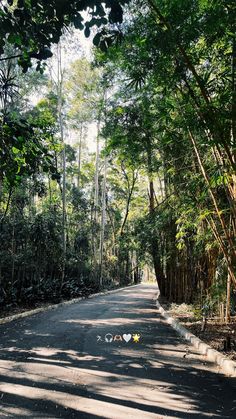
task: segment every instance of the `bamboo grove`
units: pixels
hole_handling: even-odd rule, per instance
[[[227,322],[234,309],[236,282],[236,154],[236,3],[231,0],[193,0],[135,0],[131,1],[99,2],[70,1],[59,10],[56,2],[42,8],[39,20],[36,2],[10,2],[2,8],[1,57],[0,65],[1,91],[1,170],[0,174],[1,204],[0,282],[2,304],[11,304],[21,301],[71,297],[106,287],[139,281],[153,270],[162,295],[170,301],[197,303],[213,311],[224,310]],[[71,58],[64,69],[63,60],[75,39],[75,28],[84,31],[86,37],[92,37],[94,45],[92,63],[83,57]],[[96,149],[90,151],[90,130],[96,125]],[[25,39],[19,25],[20,20],[24,20],[29,36]],[[33,90],[40,98],[35,106],[29,100]],[[42,24],[42,17],[49,14],[52,25]],[[28,16],[30,6],[36,22],[33,27]],[[88,6],[89,12],[85,22],[82,13]]]

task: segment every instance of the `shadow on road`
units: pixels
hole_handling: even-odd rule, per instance
[[[206,417],[235,418],[234,389],[235,380],[224,377],[214,371],[211,364],[207,362],[192,348],[186,353],[186,344],[158,315],[151,297],[154,291],[147,286],[136,289],[98,298],[37,315],[30,318],[0,326],[1,339],[0,352],[0,399],[1,417],[24,418],[28,417],[57,418],[136,417],[202,418]],[[109,344],[105,342],[97,342],[97,335],[104,337],[107,332],[114,334],[133,333],[141,333],[141,343],[113,342]]]

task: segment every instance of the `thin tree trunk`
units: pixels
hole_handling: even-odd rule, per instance
[[[78,188],[80,188],[81,172],[81,158],[82,148],[83,132],[83,123],[81,123],[80,131],[79,142],[79,148],[78,165],[78,180],[77,184]]]
[[[151,140],[148,136],[146,139],[146,149],[148,164],[148,170],[149,190],[148,194],[149,196],[149,214],[152,221],[155,215],[155,198],[156,198],[155,194],[153,176],[152,150]],[[161,293],[163,291],[165,278],[161,264],[160,259],[158,238],[153,233],[150,240],[151,242],[151,250],[153,262],[154,269],[157,282]]]
[[[62,98],[63,78],[62,63],[61,50],[61,46],[59,42],[58,47],[58,111],[59,121],[61,140],[63,145],[62,158],[62,172],[63,176],[62,183],[62,245],[63,249],[62,260],[62,267],[61,284],[60,288],[62,289],[65,277],[66,253],[66,155],[64,137],[64,125],[62,109]]]
[[[12,237],[12,243],[11,247],[12,253],[12,261],[11,278],[11,282],[12,282],[11,286],[13,286],[15,270],[15,212],[13,216],[13,220]]]
[[[230,312],[231,294],[231,276],[229,272],[228,273],[227,282],[227,286],[226,303],[226,307],[225,320],[226,324],[229,323],[230,323]]]
[[[127,198],[125,215],[123,221],[121,228],[120,235],[121,236],[123,235],[127,221],[129,214],[130,209],[130,205],[134,189],[137,179],[138,175],[137,171],[136,174],[133,169],[132,175],[132,179],[131,184],[128,175],[125,170],[124,166],[122,164],[122,171],[127,182],[127,187],[128,193]]]
[[[94,269],[95,275],[97,271],[98,259],[98,240],[96,232],[95,234],[96,226],[98,223],[99,198],[99,174],[100,152],[100,122],[101,124],[100,118],[100,114],[99,117],[97,124],[97,129],[96,150],[96,154],[95,175],[95,180],[94,178],[95,183],[94,188],[94,208],[93,229],[93,241],[94,263]]]
[[[95,175],[95,187],[94,206],[94,210],[95,212],[94,217],[95,221],[98,221],[98,216],[99,196],[99,172],[100,152],[100,123],[101,125],[100,116],[97,125],[97,131],[96,150],[96,156]]]
[[[199,153],[197,147],[196,143],[192,134],[190,130],[189,131],[190,138],[194,148],[194,150],[198,160],[199,166],[208,187],[209,194],[211,198],[216,211],[216,213],[222,227],[225,237],[227,240],[229,244],[230,249],[230,253],[235,260],[236,254],[235,247],[230,235],[227,230],[227,228],[224,220],[221,214],[221,212],[218,206],[217,200],[214,192],[210,184],[210,182],[208,176],[202,163],[202,161]],[[234,281],[235,276],[231,279]],[[227,250],[226,253],[228,253]]]
[[[5,211],[0,221],[0,226],[2,225],[4,220],[7,215],[8,211],[10,207],[11,198],[12,196],[13,191],[12,187],[9,191],[7,203]]]
[[[157,280],[160,291],[162,291],[163,290],[165,277],[162,268],[160,261],[159,249],[158,240],[155,236],[155,235],[151,237],[151,246],[153,262],[155,272],[156,280]],[[152,219],[155,211],[155,196],[153,180],[149,178],[149,210],[150,216]]]
[[[100,276],[99,281],[101,289],[103,285],[103,261],[104,241],[104,237],[106,221],[106,189],[107,169],[107,159],[105,156],[104,175],[103,179],[102,198],[102,213],[101,222],[100,241],[100,251],[99,260],[100,272]]]
[[[234,160],[236,160],[235,151],[236,153],[236,41],[235,37],[233,37],[232,56],[232,122],[231,133],[232,141],[234,149]]]
[[[219,244],[220,247],[225,258],[226,264],[232,280],[235,285],[236,283],[236,278],[232,264],[226,248],[225,247],[222,239],[218,231],[214,221],[212,217],[209,217],[210,219],[205,218],[212,231],[215,238]]]

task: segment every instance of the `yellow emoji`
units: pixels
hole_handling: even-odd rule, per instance
[[[133,341],[136,343],[138,343],[140,339],[141,335],[139,334],[133,334],[132,337],[133,337]]]

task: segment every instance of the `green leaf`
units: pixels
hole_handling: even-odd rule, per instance
[[[20,46],[22,42],[21,37],[17,34],[10,33],[8,37],[8,42],[15,45],[19,45]]]
[[[20,150],[18,148],[14,147],[12,147],[12,152],[15,154],[19,154]]]

